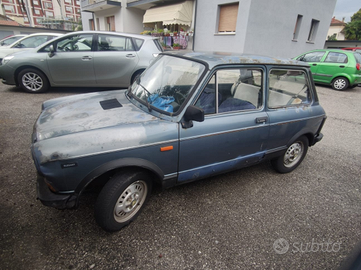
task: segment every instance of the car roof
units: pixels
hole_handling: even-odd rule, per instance
[[[29,35],[26,34],[18,34],[14,35],[11,35],[4,38],[0,40],[1,41],[2,41],[15,37],[20,37],[18,36],[24,37]]]
[[[309,67],[309,64],[304,62],[299,61],[288,58],[279,58],[259,55],[253,54],[242,54],[222,52],[179,52],[175,53],[169,52],[165,52],[161,54],[170,55],[175,55],[182,56],[207,63],[210,69],[214,67],[219,65],[230,64],[255,64],[282,65],[291,65],[298,66]]]
[[[51,35],[57,36],[61,36],[64,34],[56,33],[45,32],[41,33],[36,33],[27,35],[11,44],[10,45],[10,46],[14,44],[15,43],[17,43],[25,39],[35,36]]]
[[[311,52],[324,51],[336,52],[347,53],[352,53],[352,51],[349,51],[341,49],[316,49],[318,50],[314,50],[306,52],[307,53]],[[304,52],[303,54],[305,54]]]
[[[130,37],[144,39],[146,40],[151,39],[158,39],[158,37],[155,37],[148,35],[133,34],[127,33],[118,32],[110,31],[77,31],[75,32],[71,32],[64,35],[65,36],[72,35],[76,33],[79,34],[95,34],[93,33],[99,34],[118,35]]]

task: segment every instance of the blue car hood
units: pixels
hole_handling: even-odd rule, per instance
[[[72,96],[50,100],[43,103],[43,110],[38,119],[35,126],[35,133],[37,141],[92,130],[121,125],[134,124],[144,122],[156,121],[159,119],[150,114],[146,113],[131,103],[125,95],[125,90],[101,92]]]

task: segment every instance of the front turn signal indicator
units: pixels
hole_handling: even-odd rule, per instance
[[[173,146],[164,146],[166,147],[162,147],[160,148],[161,152],[169,151],[173,150]]]

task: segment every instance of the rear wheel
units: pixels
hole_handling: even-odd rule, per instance
[[[108,181],[99,194],[95,207],[95,218],[98,224],[105,230],[111,232],[117,231],[136,219],[148,199],[151,192],[152,182],[148,174],[140,171],[126,171],[117,174]]]
[[[48,81],[46,77],[42,72],[35,69],[29,68],[21,71],[18,76],[18,82],[22,89],[30,93],[39,93],[47,91],[49,87],[49,85]]]
[[[347,89],[349,87],[349,83],[347,78],[343,77],[338,77],[333,80],[331,85],[333,89],[341,91]]]
[[[307,153],[309,143],[307,137],[303,136],[299,138],[291,144],[283,155],[270,161],[273,167],[277,172],[282,173],[287,173],[292,171],[298,167],[300,165]]]

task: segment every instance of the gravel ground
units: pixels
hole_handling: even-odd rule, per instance
[[[252,167],[163,191],[155,190],[142,213],[134,223],[117,233],[110,234],[103,231],[96,225],[93,215],[93,208],[96,196],[91,193],[84,196],[78,209],[61,211],[43,206],[36,198],[35,186],[36,172],[30,154],[30,139],[33,124],[40,112],[41,104],[45,100],[62,96],[86,93],[87,89],[54,89],[45,94],[27,94],[16,88],[0,84],[0,91],[0,262],[0,269],[337,269],[361,241],[361,187],[360,176],[361,146],[359,138],[361,131],[361,87],[338,92],[326,87],[318,87],[319,98],[327,113],[328,119],[323,130],[324,139],[309,150],[307,157],[296,171],[283,175],[274,172],[268,162]]]

